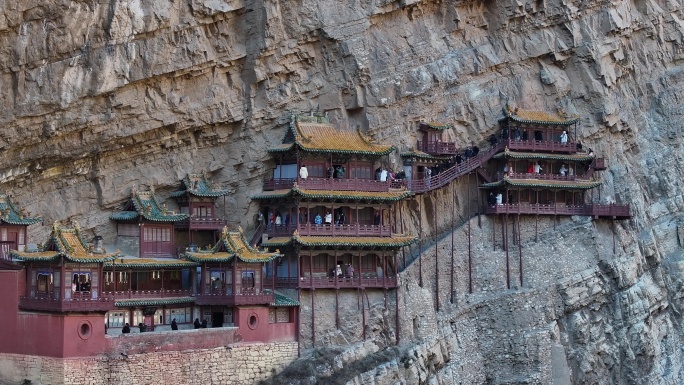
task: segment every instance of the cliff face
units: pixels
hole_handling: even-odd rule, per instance
[[[452,341],[419,370],[421,380],[438,382],[565,383],[681,383],[682,246],[684,235],[681,214],[684,207],[681,137],[684,107],[680,97],[684,84],[682,43],[684,5],[678,0],[593,1],[573,0],[448,1],[417,0],[295,1],[231,0],[5,1],[0,13],[0,149],[0,183],[31,211],[51,221],[71,219],[112,241],[116,231],[108,216],[127,199],[133,187],[153,184],[163,198],[187,173],[205,170],[234,193],[219,207],[247,228],[256,209],[247,197],[261,190],[261,180],[273,166],[265,149],[281,141],[292,110],[320,109],[341,127],[359,127],[378,140],[406,150],[414,144],[416,122],[425,119],[454,123],[453,138],[461,143],[480,142],[493,132],[505,101],[527,109],[562,111],[582,117],[578,133],[583,143],[609,159],[609,170],[603,173],[602,196],[631,204],[635,219],[610,227],[611,223],[569,224],[565,233],[550,231],[541,245],[523,237],[527,257],[554,255],[553,264],[529,263],[541,278],[524,283],[520,293],[507,293],[501,282],[500,255],[480,248],[475,296],[466,295],[467,286],[459,279],[457,304],[435,313],[425,325],[406,314],[401,320],[419,350],[435,338]],[[428,289],[415,287],[415,272],[410,269],[403,275],[402,299],[407,307],[433,300]],[[45,237],[48,226],[31,230],[33,240]],[[463,248],[459,248],[459,278],[465,278]],[[406,219],[408,228],[417,229],[417,214]],[[456,209],[463,216],[467,208],[460,197]],[[393,366],[411,370],[414,359]],[[436,227],[445,228],[449,218],[440,218]],[[461,197],[466,189],[461,182],[456,188]],[[615,254],[612,247],[612,233],[617,233]],[[423,326],[436,333],[419,332]]]

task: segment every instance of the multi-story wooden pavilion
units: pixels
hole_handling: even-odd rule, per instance
[[[237,326],[242,337],[249,341],[277,341],[292,340],[296,339],[297,311],[298,302],[276,292],[274,276],[269,279],[264,274],[267,265],[273,265],[276,259],[283,257],[278,251],[272,252],[258,250],[248,244],[241,229],[237,231],[229,231],[225,227],[217,244],[210,250],[195,252],[186,252],[185,257],[200,266],[199,290],[196,294],[196,302],[203,317],[211,319],[214,325],[224,324]]]
[[[207,177],[205,173],[200,174],[188,174],[182,181],[181,189],[171,193],[171,197],[175,198],[180,209],[180,213],[190,215],[187,219],[174,222],[175,229],[178,231],[176,243],[181,244],[212,245],[216,243],[221,230],[226,224],[225,216],[218,213],[216,209],[216,202],[220,197],[224,197],[228,194],[228,190],[218,189]]]
[[[599,158],[589,149],[583,149],[569,128],[576,128],[579,118],[548,114],[544,112],[527,111],[505,107],[504,116],[499,122],[504,149],[492,157],[492,161],[485,167],[487,171],[478,173],[486,181],[480,186],[488,191],[485,213],[492,214],[580,215],[618,219],[623,219],[631,217],[629,206],[625,204],[602,204],[586,193],[602,185],[595,171],[606,170],[606,163],[603,158]]]
[[[283,144],[270,152],[275,155],[277,163],[273,177],[264,182],[264,192],[251,198],[259,202],[264,224],[255,241],[262,240],[262,247],[280,247],[284,255],[283,259],[267,270],[277,287],[288,287],[306,290],[327,289],[381,289],[388,290],[397,286],[397,267],[396,254],[399,249],[414,242],[416,237],[397,233],[393,226],[393,204],[411,196],[412,192],[400,183],[394,184],[389,175],[387,155],[393,151],[393,147],[374,143],[359,132],[337,129],[323,116],[299,116],[294,117]]]
[[[9,250],[24,250],[28,244],[28,235],[26,230],[28,226],[42,221],[42,217],[33,217],[23,208],[11,200],[11,195],[5,193],[0,195],[0,260],[11,261]]]
[[[457,151],[456,143],[444,137],[444,132],[452,127],[451,125],[434,122],[421,122],[419,125],[419,130],[421,134],[421,138],[417,142],[416,149],[421,152],[435,156],[446,155],[456,155]]]
[[[117,233],[120,239],[124,237],[133,248],[138,248],[138,257],[153,258],[168,258],[177,256],[177,248],[175,243],[174,224],[188,220],[189,214],[175,212],[167,208],[166,204],[160,205],[155,196],[154,189],[146,191],[132,190],[131,197],[124,210],[113,214],[110,218],[117,222]]]

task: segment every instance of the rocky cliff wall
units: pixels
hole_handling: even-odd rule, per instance
[[[247,198],[260,190],[260,181],[273,166],[265,149],[281,140],[292,110],[318,109],[327,113],[339,127],[359,127],[377,140],[407,149],[415,142],[415,122],[431,118],[455,124],[451,136],[460,143],[479,142],[492,133],[506,101],[523,108],[566,112],[581,116],[579,139],[609,159],[609,170],[603,173],[602,196],[631,204],[635,219],[615,226],[600,221],[567,226],[567,231],[549,232],[543,243],[526,245],[526,255],[553,255],[557,261],[549,266],[530,257],[526,266],[533,272],[518,292],[507,292],[500,250],[487,253],[486,234],[481,235],[481,264],[474,264],[475,294],[469,295],[462,279],[455,287],[457,302],[433,314],[438,336],[460,339],[460,328],[446,326],[460,323],[475,333],[460,357],[442,365],[423,366],[426,380],[454,384],[457,361],[479,370],[465,382],[514,383],[547,383],[551,378],[573,383],[681,383],[680,333],[683,179],[681,142],[682,122],[682,1],[675,0],[590,1],[572,0],[449,1],[383,0],[334,1],[186,0],[144,2],[137,0],[82,1],[54,0],[3,3],[0,16],[0,123],[0,184],[47,221],[70,219],[107,239],[114,239],[115,229],[108,216],[122,205],[134,187],[153,184],[164,197],[186,173],[204,170],[233,193],[221,207],[247,228],[256,207]],[[455,208],[444,191],[425,198],[424,236],[449,226],[444,216],[432,223],[430,211],[444,206],[455,210],[459,224],[469,215],[466,182],[457,182]],[[425,288],[413,290],[424,303],[433,303],[434,276],[425,271]],[[417,233],[416,201],[404,205],[405,230]],[[419,322],[409,342],[426,349],[429,332],[421,336]],[[404,276],[406,287],[417,287],[414,266]],[[35,226],[30,231],[34,240],[42,239],[50,228]],[[497,311],[508,312],[513,319],[524,310],[521,323],[507,323]],[[522,222],[523,233],[530,235],[533,224]],[[413,320],[406,316],[404,329],[413,331]],[[439,301],[446,305],[452,293],[442,293]],[[527,310],[527,302],[544,304]],[[462,258],[456,270],[466,269]],[[398,367],[411,368],[406,360]]]

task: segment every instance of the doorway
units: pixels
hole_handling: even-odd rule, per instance
[[[212,327],[214,328],[221,327],[223,326],[223,322],[224,316],[223,312],[212,312]]]

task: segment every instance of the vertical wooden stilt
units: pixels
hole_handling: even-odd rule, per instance
[[[395,323],[396,335],[396,345],[400,345],[400,329],[399,298],[399,288],[395,289],[396,301]]]
[[[339,290],[337,289],[335,289],[335,304],[336,306],[335,311],[335,315],[336,327],[339,331],[340,326],[339,307]]]
[[[419,285],[422,289],[423,286],[422,267],[422,240],[423,236],[422,229],[422,196],[423,195],[419,196],[419,254],[418,258],[419,262]]]
[[[315,289],[312,288],[311,293],[311,307],[312,323],[311,328],[312,326],[312,344],[315,348],[316,339],[315,330],[315,312],[314,301]]]
[[[404,234],[404,226],[402,213],[402,209],[401,202],[399,202],[399,217],[401,232],[401,234]],[[402,255],[402,261],[403,269],[406,269],[406,264],[405,247],[401,247]]]
[[[508,214],[506,214],[504,220],[504,236],[503,234],[504,242],[505,246],[504,246],[506,254],[506,271],[507,289],[510,289],[510,262],[509,257],[508,234]]]
[[[616,235],[615,220],[613,217],[612,224],[612,229],[613,247],[613,254],[616,254]]]
[[[450,303],[453,304],[454,302],[454,246],[455,218],[456,197],[455,190],[455,183],[452,183],[452,197],[451,220],[452,227],[451,238],[451,257],[450,280]]]
[[[522,252],[521,241],[520,220],[520,215],[518,215],[518,221],[517,219],[518,227],[517,229],[518,237],[519,261],[519,267],[520,285],[522,289],[523,283],[523,263]]]
[[[435,247],[435,293],[436,305],[436,309],[438,312],[440,308],[439,291],[439,268],[438,247],[437,231],[438,232],[437,218],[436,211],[437,213],[436,200],[435,198],[435,204],[433,204],[433,228]]]

